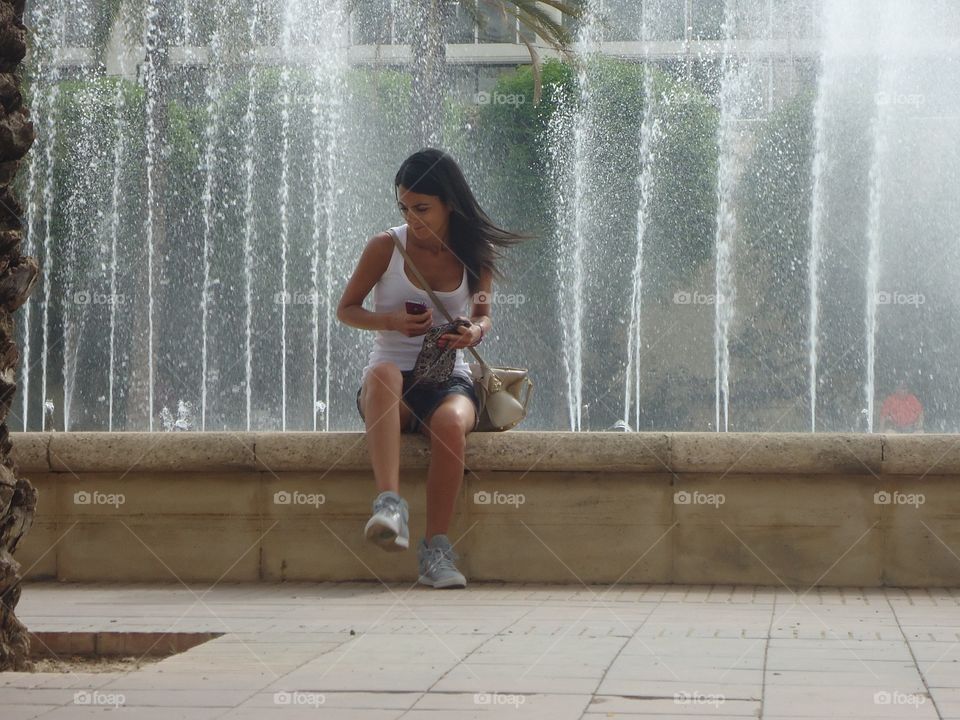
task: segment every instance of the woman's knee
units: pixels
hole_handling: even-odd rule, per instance
[[[451,449],[462,449],[466,442],[466,434],[473,425],[473,418],[468,418],[464,409],[455,405],[441,405],[431,415],[429,419],[429,429],[431,437]]]
[[[370,369],[366,382],[366,392],[368,396],[390,393],[394,396],[399,396],[403,385],[403,378],[400,370],[395,363],[386,362],[376,364]]]

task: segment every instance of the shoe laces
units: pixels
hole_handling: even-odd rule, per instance
[[[451,570],[456,571],[454,564],[459,558],[457,554],[452,548],[434,547],[428,547],[426,554],[426,564],[429,571],[442,570]]]
[[[391,496],[385,496],[376,499],[374,509],[376,513],[384,510],[395,513],[398,515],[402,516],[402,499],[399,500]]]

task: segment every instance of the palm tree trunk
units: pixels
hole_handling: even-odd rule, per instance
[[[442,141],[442,120],[443,98],[445,94],[446,59],[443,29],[450,17],[450,5],[448,0],[415,0],[412,4],[413,17],[409,26],[411,31],[412,71],[412,101],[411,114],[413,137],[423,146],[438,146]]]
[[[21,161],[34,141],[34,129],[27,109],[23,106],[18,69],[26,53],[26,31],[22,22],[25,0],[0,0],[0,670],[23,670],[29,668],[29,641],[26,629],[14,614],[20,595],[20,565],[12,556],[19,542],[31,528],[38,494],[27,479],[19,477],[18,469],[10,455],[12,447],[6,423],[6,419],[16,391],[15,377],[20,358],[17,342],[13,314],[26,300],[35,286],[39,273],[37,260],[19,254],[22,239],[21,206],[14,195],[12,185]]]

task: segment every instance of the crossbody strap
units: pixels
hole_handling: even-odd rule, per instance
[[[436,306],[438,306],[449,322],[454,322],[444,305],[437,297],[432,290],[430,286],[411,259],[407,253],[396,232],[391,228],[387,230],[391,235],[397,248],[413,270],[417,278],[423,287],[430,296]],[[477,352],[474,347],[467,347],[478,361],[482,367],[487,368],[486,364]]]

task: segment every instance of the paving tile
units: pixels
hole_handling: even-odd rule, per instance
[[[57,706],[50,705],[22,704],[4,703],[2,712],[4,720],[27,720],[38,717],[56,709]]]
[[[329,692],[277,690],[257,693],[242,704],[240,708],[272,708],[285,707],[294,709],[301,706],[320,708],[325,712],[335,708],[399,710],[410,709],[424,694],[416,692],[406,693],[400,692],[382,693],[362,691],[352,692]]]
[[[476,693],[432,693],[425,695],[415,704],[407,717],[421,715],[425,717],[441,717],[469,717],[477,716],[485,718],[498,717],[541,718],[545,720],[578,720],[591,700],[591,695],[552,695],[533,693],[505,693],[480,692]]]
[[[213,708],[193,707],[175,708],[155,707],[151,708],[137,707],[124,707],[110,708],[99,706],[66,706],[54,710],[48,714],[43,716],[44,720],[87,720],[91,718],[128,718],[132,720],[211,720],[224,716],[224,708]]]
[[[662,717],[747,717],[756,718],[760,709],[760,701],[729,700],[721,696],[702,694],[682,694],[675,698],[649,698],[597,695],[587,708],[587,714],[611,714],[615,717],[629,716]]]
[[[756,718],[762,704],[765,718],[907,718],[935,718],[934,699],[944,718],[960,718],[960,594],[951,589],[918,590],[822,588],[799,594],[771,587],[632,585],[590,589],[534,583],[477,583],[464,593],[440,593],[403,584],[353,583],[225,584],[210,586],[26,583],[18,608],[31,630],[217,632],[220,637],[127,673],[0,673],[0,715],[4,720],[42,716],[56,720],[109,715],[147,720],[230,718],[257,720],[335,718],[456,720],[460,718]],[[84,704],[77,692],[95,696],[99,703]],[[113,708],[104,700],[120,696],[124,702]]]
[[[659,698],[673,698],[722,697],[727,700],[759,701],[762,696],[762,683],[758,681],[754,683],[712,682],[699,682],[668,680],[646,680],[631,678],[605,678],[596,691],[596,694]]]
[[[767,687],[764,702],[764,716],[801,717],[809,716],[814,717],[841,718],[861,717],[933,720],[938,717],[930,697],[894,687],[823,687],[808,685],[804,686],[791,686]]]
[[[404,711],[387,709],[323,708],[321,716],[316,708],[308,707],[288,707],[271,709],[240,707],[216,717],[231,720],[319,720],[320,716],[324,720],[396,720],[401,717],[409,717]]]
[[[930,695],[936,703],[940,712],[944,717],[949,716],[960,716],[960,689],[954,687],[949,688],[930,688]]]

